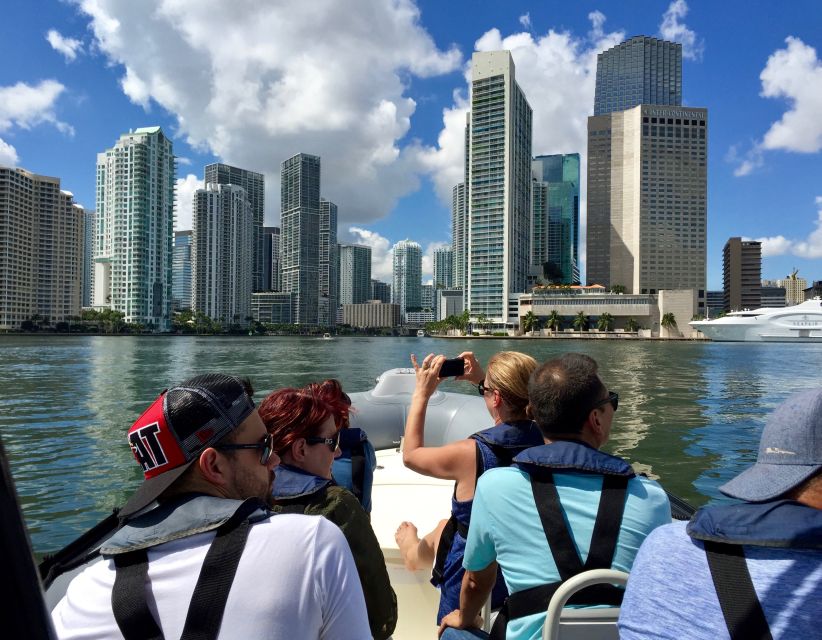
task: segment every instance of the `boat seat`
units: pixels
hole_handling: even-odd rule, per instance
[[[596,569],[583,572],[565,581],[555,593],[549,604],[543,629],[542,640],[619,640],[619,634],[617,625],[620,609],[616,607],[586,608],[564,608],[570,597],[575,593],[586,587],[597,584],[627,585],[628,573],[609,569]]]

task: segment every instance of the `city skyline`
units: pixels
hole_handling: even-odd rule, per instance
[[[711,114],[708,187],[708,289],[722,288],[722,248],[728,237],[763,239],[763,278],[782,278],[795,266],[808,281],[820,278],[822,192],[815,177],[822,173],[822,128],[811,106],[821,91],[822,10],[817,3],[799,1],[788,10],[762,11],[749,3],[657,2],[637,7],[590,2],[550,8],[515,2],[473,10],[467,2],[446,7],[427,2],[366,3],[373,18],[391,26],[383,34],[363,32],[332,6],[321,19],[336,24],[331,43],[304,43],[309,69],[337,77],[328,96],[299,75],[289,58],[289,43],[319,25],[297,15],[295,33],[267,51],[269,62],[254,93],[238,94],[244,82],[215,84],[225,95],[204,91],[197,74],[220,72],[223,38],[208,38],[215,17],[203,8],[180,16],[157,10],[141,29],[128,9],[102,3],[54,2],[35,9],[27,3],[13,3],[0,31],[4,53],[23,62],[0,69],[0,164],[12,164],[38,174],[56,176],[89,211],[94,208],[94,155],[128,129],[158,125],[172,138],[178,161],[178,192],[183,198],[199,187],[199,167],[216,162],[229,163],[266,174],[266,225],[278,224],[278,164],[299,151],[324,157],[324,196],[340,205],[340,241],[372,246],[374,278],[389,279],[391,245],[407,236],[423,245],[425,281],[430,280],[432,250],[449,242],[451,190],[461,179],[464,120],[472,51],[510,48],[517,68],[517,78],[534,109],[534,155],[581,153],[583,175],[586,167],[584,118],[592,113],[596,54],[636,34],[663,37],[683,43],[683,105],[707,107]],[[231,32],[277,21],[277,7],[263,6],[241,16],[220,13],[220,28]],[[299,88],[290,102],[279,95],[266,102],[266,78],[283,76]],[[233,65],[241,79],[248,79],[254,35],[250,33],[248,51],[232,51],[222,64]],[[359,61],[343,56],[323,71],[330,49],[356,43],[372,52]],[[179,60],[145,55],[146,49],[161,53],[180,40]],[[180,61],[194,65],[190,77],[177,76]],[[107,29],[107,17],[121,24],[118,39]],[[157,45],[155,49],[133,46],[138,35]],[[389,44],[397,54],[389,60],[376,60]],[[586,189],[582,184],[581,219],[586,220]],[[240,105],[249,118],[228,118]],[[351,89],[340,97],[338,82],[350,83]],[[363,84],[370,70],[377,74],[374,82]],[[156,40],[164,24],[167,42]],[[738,16],[749,16],[740,30]]]

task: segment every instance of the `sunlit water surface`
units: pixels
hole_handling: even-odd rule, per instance
[[[214,370],[250,376],[260,396],[274,389],[337,376],[348,391],[367,391],[381,371],[408,364],[409,353],[443,352],[450,356],[473,349],[483,362],[498,350],[521,350],[541,361],[571,349],[597,358],[606,384],[621,395],[619,409],[607,449],[628,459],[636,469],[659,479],[668,490],[698,505],[724,499],[716,488],[754,461],[765,416],[791,392],[822,385],[822,344],[740,344],[590,340],[440,340],[428,338],[338,338],[334,340],[285,337],[80,337],[0,337],[0,362],[4,376],[0,389],[0,432],[11,459],[13,472],[35,551],[41,553],[59,548],[121,504],[142,479],[124,438],[125,430],[162,389],[197,373]],[[465,383],[446,382],[445,390],[469,393],[473,390]]]

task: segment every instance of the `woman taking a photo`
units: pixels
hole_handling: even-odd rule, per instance
[[[476,482],[481,474],[491,468],[510,465],[513,457],[523,450],[544,443],[537,426],[526,416],[528,379],[538,364],[532,357],[518,352],[501,352],[490,358],[486,372],[470,351],[459,355],[464,360],[464,374],[455,378],[476,384],[477,392],[483,397],[494,425],[467,438],[438,447],[426,447],[424,443],[424,424],[428,402],[442,380],[439,376],[445,356],[429,354],[420,365],[414,355],[410,356],[416,372],[416,385],[407,417],[403,447],[403,462],[409,468],[424,475],[455,481],[451,519],[442,521],[436,529],[420,539],[413,524],[404,521],[397,530],[396,539],[407,568],[414,570],[434,565],[431,583],[441,589],[441,595],[437,623],[446,615],[459,607],[459,595],[464,571],[462,564]],[[500,607],[506,594],[500,574],[492,596],[492,608]]]

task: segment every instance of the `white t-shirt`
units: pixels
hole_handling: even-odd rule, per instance
[[[306,640],[359,640],[371,638],[363,595],[355,565],[346,540],[334,524],[319,516],[277,515],[252,526],[227,601],[219,638]],[[147,601],[166,638],[173,639],[181,636],[193,592],[208,548],[216,534],[212,531],[164,544],[149,550],[148,586]],[[115,576],[114,562],[104,558],[86,569],[71,582],[64,597],[51,613],[58,637],[62,639],[99,639],[122,638],[112,611],[111,597]]]

